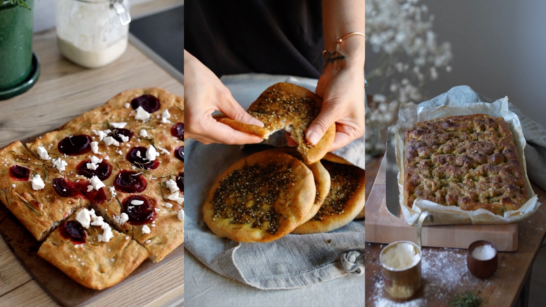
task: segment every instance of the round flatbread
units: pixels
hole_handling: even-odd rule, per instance
[[[324,157],[330,148],[335,138],[335,123],[330,126],[323,137],[316,145],[312,146],[306,141],[305,132],[311,123],[319,115],[322,105],[322,100],[319,96],[304,88],[290,83],[278,83],[271,86],[260,95],[256,101],[252,103],[248,109],[248,113],[264,123],[264,127],[246,124],[226,117],[223,115],[215,116],[216,120],[225,124],[237,130],[247,133],[254,134],[266,139],[274,132],[284,129],[290,133],[291,137],[298,145],[297,149],[302,155],[306,164],[311,164],[317,162]]]
[[[326,169],[330,173],[331,181],[331,185],[329,193],[318,212],[311,220],[295,229],[293,233],[300,234],[305,234],[327,232],[337,229],[351,222],[363,209],[365,205],[365,172],[344,159],[329,152],[321,162]]]
[[[313,175],[316,189],[315,201],[311,209],[306,217],[302,222],[302,224],[308,221],[314,217],[319,210],[322,204],[326,198],[330,189],[330,175],[319,160],[318,162],[311,164],[305,164],[311,171]],[[270,151],[275,152],[282,152],[290,155],[298,159],[303,162],[302,156],[295,148],[291,147],[286,147],[282,148],[271,149]]]
[[[241,242],[269,242],[280,238],[294,230],[307,216],[314,202],[316,191],[312,173],[306,165],[297,159],[285,153],[266,151],[251,155],[235,163],[218,178],[210,190],[203,207],[204,220],[210,229],[217,235]]]

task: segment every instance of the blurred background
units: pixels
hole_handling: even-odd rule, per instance
[[[489,98],[499,98],[507,96],[528,116],[546,127],[546,87],[544,83],[546,79],[546,32],[540,29],[546,29],[546,18],[542,17],[546,9],[546,2],[529,0],[513,1],[505,0],[463,1],[435,0],[405,1],[371,1],[367,0],[366,15],[367,33],[385,33],[389,29],[375,16],[388,15],[384,11],[397,10],[405,5],[420,11],[421,24],[427,23],[432,16],[431,28],[426,29],[424,34],[411,36],[412,27],[404,32],[410,32],[404,39],[414,40],[406,44],[416,46],[415,38],[422,37],[426,45],[427,39],[426,30],[434,32],[438,48],[447,42],[449,47],[438,52],[447,55],[450,48],[451,60],[442,59],[437,67],[437,79],[430,79],[418,89],[423,98],[414,101],[426,100],[444,92],[456,85],[468,85],[476,91]],[[380,78],[369,77],[386,53],[384,49],[376,53],[372,44],[367,44],[366,69],[368,84],[368,94],[389,94],[389,89]],[[401,62],[410,65],[405,77],[411,80],[415,74],[411,69],[416,66],[420,68],[420,72],[427,75],[424,66],[412,65],[417,57],[400,54]],[[409,22],[397,21],[396,25],[409,25]],[[374,39],[373,35],[367,35],[368,42]],[[411,16],[415,24],[416,13]]]

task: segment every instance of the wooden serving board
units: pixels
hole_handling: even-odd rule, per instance
[[[495,244],[499,251],[516,251],[518,247],[518,223],[501,225],[458,225],[436,226],[423,226],[422,233],[422,245],[432,247],[467,248],[473,242],[479,240],[487,240]],[[371,192],[366,202],[366,242],[377,243],[389,243],[401,240],[405,240],[417,242],[417,227],[411,226],[407,223],[400,210],[400,217],[395,217],[387,211],[385,201],[385,173],[386,159],[383,159]]]

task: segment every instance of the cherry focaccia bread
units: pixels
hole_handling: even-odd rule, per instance
[[[99,290],[110,287],[120,282],[140,265],[148,256],[148,251],[128,236],[114,230],[91,210],[83,208],[78,211],[53,232],[41,246],[37,254],[48,261],[80,284],[86,287]]]
[[[203,208],[204,219],[210,229],[217,235],[241,242],[267,242],[275,240],[289,233],[299,225],[307,216],[315,201],[316,190],[312,173],[301,161],[287,154],[273,151],[265,151],[251,155],[236,162],[220,176],[211,188]]]
[[[329,152],[321,161],[331,177],[331,184],[329,192],[318,212],[312,219],[295,229],[293,233],[300,234],[327,232],[337,229],[351,222],[363,209],[365,205],[365,171],[353,165],[344,159]]]
[[[325,156],[332,144],[335,136],[335,123],[330,126],[323,137],[316,145],[312,146],[306,141],[305,132],[310,124],[319,115],[322,105],[322,99],[318,96],[305,88],[289,83],[278,83],[271,86],[262,93],[255,102],[250,105],[248,109],[248,113],[259,120],[264,123],[264,127],[246,124],[231,119],[224,116],[214,116],[217,120],[233,128],[247,133],[254,134],[266,139],[273,133],[279,130],[284,129],[290,132],[292,139],[298,143],[297,149],[303,156],[304,161],[309,164],[315,163]]]
[[[144,246],[150,253],[150,259],[154,262],[160,261],[184,241],[183,222],[183,198],[179,197],[178,201],[167,199],[169,195],[183,191],[183,177],[173,176],[149,182],[145,194],[132,194],[117,190],[114,195],[105,202],[100,204],[95,204],[94,208],[120,231],[129,235]]]
[[[42,240],[78,208],[95,208],[102,218],[118,230],[126,233],[149,251],[150,258],[157,263],[183,242],[184,162],[184,115],[182,99],[160,88],[128,90],[113,98],[105,105],[90,111],[73,120],[59,130],[44,134],[26,145],[16,142],[3,149],[0,156],[3,162],[0,166],[0,200],[38,240]],[[123,206],[127,200],[129,205]]]
[[[457,206],[464,210],[484,209],[500,215],[507,211],[516,210],[525,203],[528,197],[523,174],[513,136],[506,122],[501,117],[496,118],[483,114],[447,117],[417,123],[416,128],[406,131],[405,164],[405,180],[404,195],[410,208],[417,198],[426,199],[445,206]]]
[[[46,166],[44,162],[37,159],[25,148],[21,142],[17,141],[9,145],[0,151],[2,166],[0,170],[0,200],[21,222],[38,241],[44,240],[51,230],[55,228],[78,208],[88,205],[89,201],[78,191],[66,191],[66,187],[62,187],[56,183],[63,181],[62,175],[57,174]]]

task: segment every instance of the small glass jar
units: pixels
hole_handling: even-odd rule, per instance
[[[92,68],[100,67],[109,64],[121,56],[126,49],[128,41],[128,31],[131,18],[129,12],[129,0],[58,0],[56,13],[57,33],[57,38],[59,49],[64,56],[75,63],[85,67]]]

